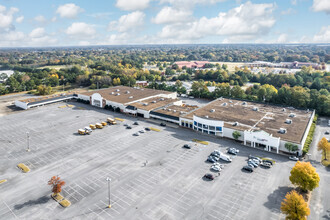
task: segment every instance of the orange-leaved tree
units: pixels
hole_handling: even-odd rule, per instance
[[[286,213],[286,220],[305,220],[310,213],[310,210],[307,203],[304,199],[302,195],[298,194],[297,192],[293,190],[293,191],[287,193],[285,197],[285,198],[281,204],[281,210],[285,215]]]
[[[292,173],[291,174],[289,178],[292,184],[299,186],[303,191],[312,190],[319,186],[320,177],[316,171],[316,169],[312,166],[310,162],[302,162],[298,161],[292,169],[290,173]]]
[[[62,190],[62,186],[66,185],[65,184],[65,181],[63,181],[59,178],[61,177],[55,176],[54,176],[48,181],[48,185],[51,185],[52,187],[52,192],[55,194],[57,194],[61,192]]]
[[[324,156],[324,160],[327,160],[327,151],[330,151],[330,144],[326,138],[324,136],[318,143],[318,150],[321,151],[322,149]]]

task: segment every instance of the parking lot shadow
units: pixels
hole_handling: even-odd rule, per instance
[[[35,205],[44,204],[48,202],[51,198],[50,196],[44,196],[42,197],[41,197],[35,200],[30,200],[24,203],[15,205],[14,208],[16,210],[18,210],[24,208],[26,206],[31,206]]]
[[[285,195],[289,192],[295,188],[291,187],[285,186],[280,186],[270,194],[267,196],[268,200],[265,204],[264,202],[264,206],[274,212],[280,213],[281,211],[280,212],[281,203],[285,197]]]

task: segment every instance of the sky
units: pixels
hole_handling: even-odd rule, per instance
[[[95,45],[125,45],[148,44],[213,44],[236,43],[330,43],[330,0],[251,0],[247,1],[241,0],[92,0],[69,1],[63,0],[0,0],[0,47],[29,47]]]

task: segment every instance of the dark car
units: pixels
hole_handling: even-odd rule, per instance
[[[132,127],[131,126],[127,126],[126,129],[132,129]]]
[[[245,166],[241,169],[248,171],[249,172],[253,172],[253,168],[249,166]]]
[[[191,145],[187,144],[184,144],[183,148],[191,149]]]
[[[237,155],[237,154],[236,150],[230,149],[226,152],[228,152],[228,154]]]
[[[137,121],[132,124],[134,125],[139,125],[139,123]]]
[[[214,176],[211,174],[205,174],[203,178],[207,179],[208,180],[214,180]]]
[[[166,124],[165,123],[161,123],[160,126],[166,127]]]
[[[325,134],[328,135],[329,133],[329,131],[326,131]]]
[[[150,131],[150,128],[146,127],[145,129],[146,131]]]
[[[272,165],[273,165],[273,161],[265,159],[266,160],[262,160],[263,163],[268,163]]]

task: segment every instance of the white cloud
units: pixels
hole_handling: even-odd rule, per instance
[[[314,0],[313,3],[312,9],[317,12],[327,12],[325,13],[330,14],[330,1],[328,0]]]
[[[47,21],[45,17],[41,15],[37,16],[33,19],[36,21],[41,23],[45,23]]]
[[[281,34],[276,41],[276,43],[287,43],[288,41],[288,35],[286,34]]]
[[[139,11],[136,11],[129,14],[121,16],[118,21],[113,21],[109,23],[108,28],[111,31],[126,32],[135,31],[141,27],[144,23],[145,14],[144,13]]]
[[[22,23],[24,19],[24,16],[20,16],[16,18],[16,22],[18,23]]]
[[[55,16],[51,18],[51,22],[56,22],[57,21],[57,17]]]
[[[288,8],[288,9],[281,12],[282,15],[286,15],[295,14],[296,12],[294,9],[290,8]]]
[[[316,34],[313,38],[313,42],[318,43],[330,43],[330,25],[328,26],[323,26],[318,34]]]
[[[89,41],[80,41],[79,40],[78,45],[82,46],[86,46],[91,45]]]
[[[85,22],[74,22],[76,23],[72,23],[72,25],[67,28],[65,32],[69,35],[75,37],[83,39],[84,38],[92,38],[95,36],[96,32],[96,31],[93,25],[84,23]]]
[[[225,13],[224,12],[220,12],[217,17],[209,18],[203,17],[198,20],[192,22],[188,22],[184,24],[176,24],[166,25],[159,34],[159,37],[164,38],[171,38],[179,40],[200,39],[206,36],[210,36],[214,35],[219,36],[228,36],[228,40],[239,41],[239,39],[245,40],[248,39],[252,39],[258,36],[259,37],[268,33],[271,28],[275,24],[275,20],[272,15],[275,5],[273,4],[254,4],[250,2],[246,2],[238,7],[232,9]]]
[[[46,29],[42,28],[38,27],[40,28],[35,28],[34,31],[33,29],[29,35],[31,38],[39,38],[44,36],[45,34],[45,30]]]
[[[298,1],[299,0],[291,0],[291,4],[293,5],[297,5]]]
[[[13,27],[12,23],[14,19],[14,14],[18,12],[19,10],[19,9],[12,7],[8,10],[7,9],[5,6],[0,5],[0,29],[9,29],[13,29]],[[9,30],[5,30],[7,31]]]
[[[191,8],[196,5],[199,4],[207,5],[208,4],[214,4],[219,2],[223,2],[227,0],[160,0],[160,3],[168,3],[175,6],[180,7],[183,9]]]
[[[78,14],[84,11],[83,9],[76,5],[72,3],[68,3],[68,4],[61,5],[57,8],[56,13],[57,13],[63,18],[76,18]]]
[[[153,22],[157,24],[174,23],[184,22],[190,19],[192,12],[189,10],[183,10],[177,9],[170,7],[164,7],[156,16],[156,17],[152,19]]]
[[[116,3],[116,7],[120,8],[122,10],[129,11],[142,10],[148,7],[149,5],[150,0],[117,0]]]

